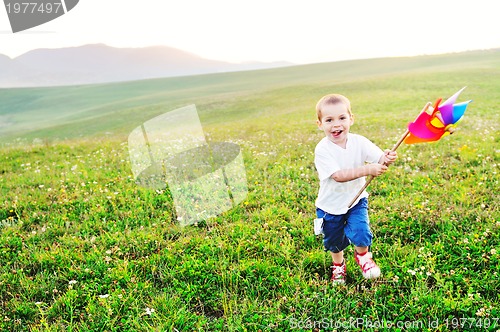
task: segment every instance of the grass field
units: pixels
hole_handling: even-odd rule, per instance
[[[498,170],[499,166],[500,54],[497,50],[425,57],[364,60],[283,68],[271,70],[155,80],[93,86],[0,90],[0,193],[0,330],[5,331],[257,331],[317,330],[500,331],[500,222]],[[459,101],[473,99],[455,134],[435,143],[399,147],[397,163],[369,186],[374,255],[384,276],[376,281],[365,281],[354,262],[352,247],[347,252],[348,283],[334,288],[329,281],[330,255],[322,250],[322,240],[313,235],[312,224],[318,181],[313,162],[314,147],[324,134],[316,128],[314,107],[318,99],[327,93],[340,92],[351,99],[356,120],[350,131],[366,136],[383,148],[390,148],[427,101],[449,96],[466,85]],[[127,136],[132,129],[159,114],[193,103],[197,106],[208,141],[238,143],[243,151],[249,193],[243,203],[218,217],[184,228],[177,224],[170,192],[144,189],[135,184],[128,159]]]

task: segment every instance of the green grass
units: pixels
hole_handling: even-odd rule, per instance
[[[14,125],[4,132],[0,158],[0,331],[242,331],[329,330],[363,330],[352,321],[364,318],[365,330],[376,330],[376,323],[400,321],[408,331],[499,330],[500,247],[499,168],[500,61],[496,51],[428,57],[369,60],[305,66],[273,70],[81,87],[0,90],[2,116]],[[369,185],[371,223],[375,238],[372,249],[384,275],[377,281],[364,281],[354,262],[351,247],[348,251],[348,283],[344,286],[333,288],[328,279],[329,256],[311,230],[318,183],[312,154],[323,133],[315,127],[314,103],[326,93],[339,92],[351,98],[356,119],[351,131],[363,134],[383,148],[390,148],[426,102],[450,95],[467,84],[460,101],[473,99],[456,133],[435,143],[399,147],[399,158],[390,171]],[[178,226],[169,192],[149,190],[136,186],[132,177],[126,142],[128,131],[156,115],[195,102],[209,141],[238,143],[243,151],[249,190],[246,200],[221,216],[187,228]]]

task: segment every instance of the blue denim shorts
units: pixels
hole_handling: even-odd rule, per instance
[[[363,198],[345,214],[341,215],[333,215],[325,212],[317,207],[316,211],[317,217],[324,219],[323,226],[324,237],[323,241],[325,250],[335,253],[342,251],[352,243],[356,246],[360,247],[371,246],[373,235],[370,229],[368,213],[368,202],[367,198]]]

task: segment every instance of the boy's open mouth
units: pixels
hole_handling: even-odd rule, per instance
[[[332,136],[336,137],[340,136],[340,134],[344,131],[342,130],[336,130],[331,132]]]

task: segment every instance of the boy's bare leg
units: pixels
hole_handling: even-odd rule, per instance
[[[355,246],[355,250],[358,254],[362,255],[368,251],[368,247],[359,247]]]
[[[341,251],[337,253],[330,252],[332,257],[333,263],[338,264],[342,264],[344,260],[344,256],[343,251]]]

